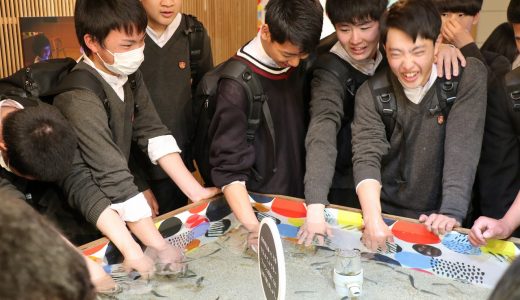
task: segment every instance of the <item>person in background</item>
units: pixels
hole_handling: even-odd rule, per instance
[[[310,123],[305,142],[306,146],[305,196],[307,207],[307,218],[299,233],[299,242],[309,245],[313,240],[316,233],[318,240],[322,240],[328,229],[324,215],[324,206],[330,203],[360,208],[355,191],[352,170],[351,123],[353,118],[355,95],[358,88],[377,71],[388,66],[385,57],[379,49],[379,19],[386,10],[388,0],[328,0],[326,4],[326,12],[336,29],[337,40],[328,53],[319,57],[315,65],[332,53],[349,71],[350,78],[339,78],[325,68],[314,68],[312,76],[310,110]],[[351,80],[349,87],[345,88],[346,83]]]
[[[71,299],[86,300],[96,299],[96,291],[90,279],[87,266],[80,253],[76,250],[41,216],[36,213],[30,206],[25,203],[21,197],[13,197],[14,194],[0,193],[0,251],[1,258],[0,265],[0,299],[48,299],[67,300]]]
[[[323,9],[318,0],[270,0],[266,6],[265,22],[261,27],[256,37],[239,50],[232,60],[240,60],[246,63],[260,82],[266,96],[276,138],[271,136],[267,122],[261,122],[256,132],[253,144],[248,142],[246,137],[248,108],[247,93],[240,84],[230,79],[220,79],[216,96],[216,108],[208,133],[211,139],[209,163],[212,167],[211,171],[212,181],[217,187],[221,187],[230,206],[238,219],[250,233],[248,239],[250,246],[256,248],[259,222],[255,215],[249,199],[248,191],[253,192],[303,197],[303,180],[305,169],[305,152],[304,143],[306,126],[305,121],[304,87],[306,71],[306,63],[302,61],[314,51],[319,41],[323,20]]]
[[[381,114],[378,110],[370,84],[370,79],[360,87],[356,96],[352,132],[354,179],[363,214],[364,226],[362,241],[370,250],[387,250],[386,243],[393,242],[393,235],[381,216],[381,212],[419,219],[430,230],[436,234],[443,234],[460,225],[467,214],[474,179],[481,147],[486,105],[486,67],[479,60],[469,57],[457,90],[456,100],[448,113],[438,108],[441,99],[436,90],[437,68],[434,63],[441,38],[441,16],[432,1],[426,0],[397,1],[382,18],[381,41],[384,45],[390,69],[382,71],[388,79],[394,94],[397,107],[395,111],[395,126],[388,136]]]
[[[193,16],[181,13],[182,0],[141,0],[147,14],[148,22],[145,39],[144,60],[139,69],[142,73],[144,81],[150,93],[151,99],[161,120],[172,133],[178,143],[183,161],[190,171],[194,172],[193,158],[191,154],[191,139],[193,134],[194,122],[192,118],[192,92],[204,74],[213,67],[211,44],[207,31],[199,21]],[[159,166],[152,164],[143,152],[134,144],[132,148],[132,155],[130,159],[135,161],[136,167],[143,170],[146,181],[150,188],[145,194],[153,195],[157,201],[157,207],[152,206],[154,214],[164,214],[187,204],[187,197],[164,171]]]
[[[0,199],[2,210],[0,210],[2,229],[0,236],[0,243],[8,254],[8,249],[22,252],[21,259],[8,263],[9,259],[4,259],[6,266],[2,270],[13,270],[17,264],[23,264],[24,259],[33,260],[29,254],[33,254],[33,257],[41,257],[41,253],[31,253],[23,251],[39,252],[42,244],[54,246],[54,242],[62,244],[54,237],[58,233],[40,217],[35,216],[35,208],[47,219],[60,226],[60,229],[75,236],[85,231],[78,228],[85,224],[69,220],[75,216],[68,214],[58,213],[65,203],[53,181],[59,180],[70,168],[77,143],[75,135],[67,120],[52,106],[26,98],[11,99],[6,97],[0,103]],[[89,270],[91,280],[98,292],[109,291],[115,287],[115,283],[109,275],[105,273],[101,267],[89,259],[83,257]],[[61,260],[50,249],[46,258]],[[24,266],[19,268],[35,268],[34,273],[39,275],[42,270],[33,266]],[[75,247],[62,236],[61,238],[71,249]],[[42,233],[38,230],[46,231],[48,237],[38,238]],[[82,264],[80,255],[76,262],[78,270]],[[48,208],[44,211],[38,203],[46,203]],[[31,207],[16,202],[26,201]],[[42,239],[48,238],[53,242],[45,243]],[[2,284],[9,284],[9,280],[2,280]],[[40,189],[35,189],[35,179],[39,181],[36,185]],[[6,272],[12,277],[13,272]],[[11,212],[12,207],[13,214],[5,216]],[[19,292],[22,286],[17,286]],[[20,242],[24,246],[17,246]],[[12,297],[0,297],[10,299]],[[29,210],[24,212],[18,210]],[[36,280],[46,280],[41,278]]]
[[[42,34],[35,35],[32,48],[33,50],[33,54],[35,55],[34,62],[35,63],[42,61],[45,61],[51,58],[52,55],[51,50],[51,46],[50,42],[43,32]]]
[[[188,197],[195,201],[211,197],[219,191],[215,188],[205,188],[200,185],[185,166],[179,154],[180,150],[174,138],[160,120],[148,93],[141,74],[138,70],[144,58],[144,42],[147,19],[146,13],[140,1],[136,0],[77,0],[75,10],[75,26],[78,40],[85,54],[74,68],[89,72],[99,80],[107,97],[106,101],[102,101],[94,93],[80,89],[68,91],[56,96],[53,103],[70,122],[78,138],[77,154],[74,159],[72,169],[60,183],[72,207],[80,210],[86,219],[93,224],[114,243],[124,256],[123,264],[128,270],[135,269],[144,277],[154,273],[154,260],[143,253],[141,246],[132,238],[131,231],[161,263],[170,263],[174,269],[182,269],[182,250],[172,246],[161,235],[153,223],[151,209],[145,197],[134,184],[128,165],[131,143],[134,139],[142,152],[146,152],[152,163],[159,164]]]
[[[515,42],[515,36],[512,25],[508,22],[505,22],[498,25],[492,32],[488,37],[481,47],[481,51],[488,51],[497,53],[502,55],[507,58],[511,65],[513,70],[520,65],[520,60],[518,60],[518,54],[519,52]]]

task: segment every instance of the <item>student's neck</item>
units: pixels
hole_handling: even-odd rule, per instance
[[[165,32],[168,27],[173,21],[177,17],[178,13],[172,18],[172,22],[168,23],[170,24],[165,25],[154,22],[149,22],[148,25],[156,34],[156,35],[160,37]]]

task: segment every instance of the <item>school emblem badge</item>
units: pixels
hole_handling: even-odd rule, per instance
[[[185,61],[179,61],[178,65],[181,70],[184,70],[185,69],[187,64],[186,63]]]
[[[437,121],[439,125],[442,125],[443,124],[445,120],[444,119],[444,115],[441,114],[437,116]]]

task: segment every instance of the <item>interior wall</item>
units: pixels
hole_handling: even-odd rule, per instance
[[[214,62],[217,64],[225,60],[235,53],[237,49],[249,40],[256,34],[257,26],[257,0],[185,0],[183,4],[183,11],[197,16],[204,24],[207,29],[212,40]],[[9,75],[23,67],[23,57],[20,34],[19,17],[73,16],[75,0],[0,0],[0,78]]]
[[[479,46],[481,46],[493,30],[500,24],[507,21],[507,7],[510,1],[508,0],[484,0],[481,12],[480,20],[476,32],[476,41]]]
[[[204,23],[212,40],[214,62],[218,64],[232,55],[241,46],[255,35],[257,28],[257,8],[258,0],[184,0],[183,12],[194,14]],[[0,77],[7,76],[23,66],[23,57],[18,16],[72,16],[73,14],[75,0],[0,0]],[[474,33],[478,45],[482,44],[496,26],[506,20],[506,11],[509,0],[484,0],[479,24]]]

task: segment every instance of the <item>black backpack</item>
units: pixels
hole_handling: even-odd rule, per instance
[[[246,139],[251,145],[254,141],[256,133],[262,121],[262,114],[264,117],[273,141],[273,152],[275,148],[275,135],[273,123],[267,101],[267,97],[264,93],[261,84],[259,80],[246,63],[233,58],[217,66],[212,70],[206,73],[199,84],[194,98],[193,109],[195,124],[195,131],[192,139],[193,155],[200,173],[205,182],[206,186],[212,186],[213,182],[211,178],[211,166],[209,162],[209,151],[212,139],[208,132],[210,124],[215,112],[217,99],[216,94],[219,83],[221,79],[230,79],[240,84],[244,89],[247,95],[249,105],[248,118],[247,117],[248,124],[246,134]],[[256,174],[253,169],[253,174]]]
[[[393,89],[389,79],[389,69],[387,68],[375,73],[368,81],[375,105],[385,125],[386,136],[389,141],[394,131],[398,109]],[[463,68],[459,66],[460,71],[458,77],[452,76],[451,80],[446,79],[445,77],[437,78],[435,85],[437,90],[437,94],[440,95],[439,105],[430,111],[432,114],[439,113],[443,116],[446,122],[451,108],[456,100],[458,87],[460,80],[462,76]]]
[[[506,105],[509,117],[511,121],[517,136],[520,138],[520,68],[516,68],[506,74],[504,78],[505,84],[505,89],[507,102]]]
[[[101,83],[93,74],[85,70],[73,69],[77,63],[73,58],[61,58],[59,59],[52,59],[32,64],[19,70],[10,76],[0,79],[0,95],[4,98],[22,99],[27,98],[34,101],[42,101],[52,105],[54,96],[68,91],[80,89],[91,91],[96,94],[103,104],[105,108],[109,122],[110,122],[110,107],[108,99]],[[136,84],[135,73],[128,76],[132,91],[136,89]]]
[[[334,75],[343,85],[345,96],[348,92],[351,96],[355,96],[357,89],[354,80],[351,75],[350,65],[345,61],[335,54],[331,52],[327,52],[319,56],[312,66],[312,70],[318,69],[322,69],[328,71]]]
[[[0,80],[0,95],[5,97],[22,98],[28,98],[34,100],[39,100],[51,104],[55,95],[75,89],[85,89],[94,92],[103,102],[105,107],[109,112],[108,102],[104,91],[98,79],[92,74],[87,71],[79,70],[72,70],[77,62],[71,58],[64,58],[62,59],[53,59],[36,63],[21,69],[10,76]]]
[[[199,63],[202,58],[202,54],[204,41],[204,28],[202,23],[193,15],[185,14],[185,22],[186,28],[184,34],[188,37],[189,49],[190,53],[189,54],[190,63],[191,77],[193,80],[192,84],[193,90],[198,84],[197,79],[199,74],[198,73]]]

